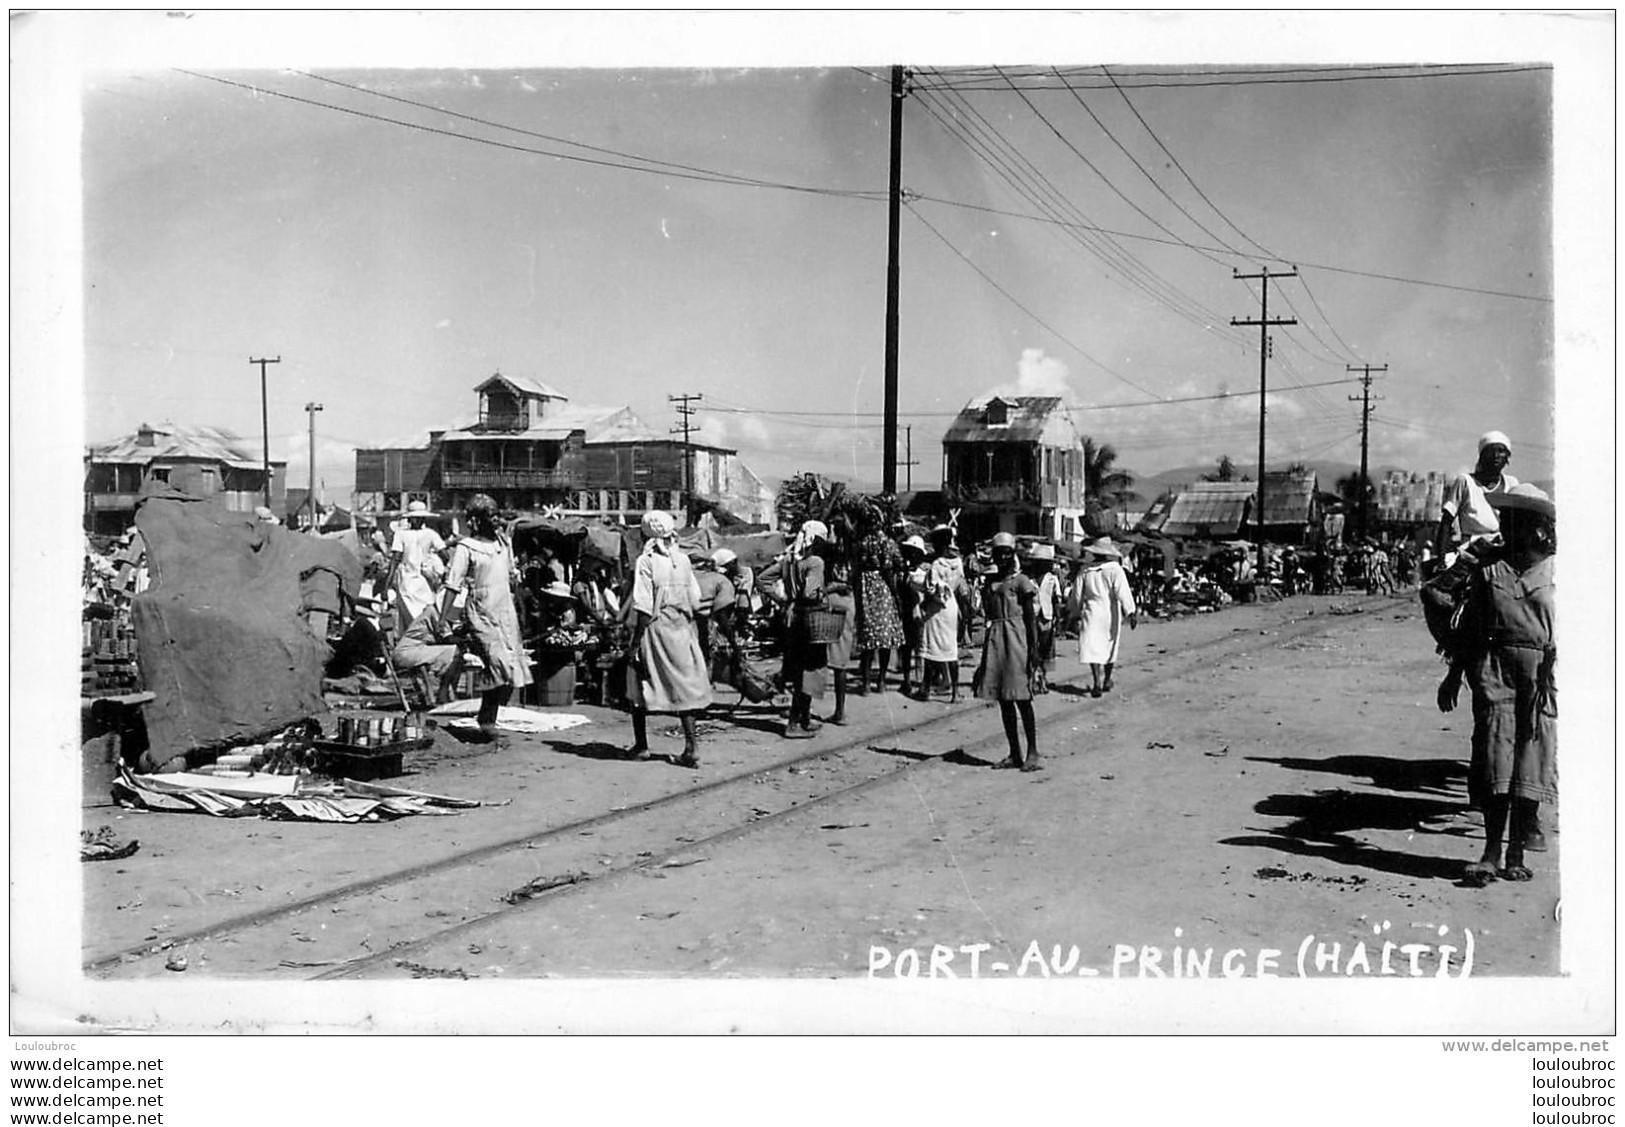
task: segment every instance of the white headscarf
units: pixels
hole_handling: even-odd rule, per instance
[[[641,528],[645,538],[641,555],[660,554],[670,554],[670,546],[675,537],[676,526],[674,518],[667,512],[652,509],[644,514],[641,521]]]
[[[829,529],[823,522],[816,520],[808,520],[802,524],[787,554],[792,561],[802,559],[817,541],[827,541],[829,537]]]

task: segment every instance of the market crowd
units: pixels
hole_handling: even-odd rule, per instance
[[[846,723],[852,699],[893,692],[921,701],[957,701],[963,692],[998,704],[1010,751],[998,767],[1032,772],[1043,769],[1032,699],[1047,692],[1063,638],[1087,675],[1081,690],[1096,698],[1112,691],[1121,638],[1145,610],[1160,614],[1311,591],[1342,593],[1351,568],[1370,593],[1391,593],[1416,579],[1447,672],[1437,694],[1440,709],[1453,710],[1464,684],[1470,693],[1473,726],[1468,777],[1470,808],[1484,819],[1485,850],[1464,875],[1470,883],[1530,879],[1527,854],[1546,848],[1541,806],[1556,800],[1554,595],[1555,503],[1506,472],[1512,443],[1492,431],[1481,438],[1477,464],[1450,482],[1438,528],[1418,547],[1371,538],[1344,548],[1268,548],[1261,555],[1235,543],[1180,557],[1160,544],[1099,538],[1066,549],[1001,532],[982,545],[963,544],[951,526],[913,527],[875,498],[864,498],[800,519],[782,550],[749,566],[733,549],[685,546],[672,513],[645,513],[632,558],[614,561],[579,552],[566,559],[546,545],[518,552],[490,497],[477,496],[463,513],[466,530],[449,542],[429,524],[434,515],[416,501],[380,553],[376,587],[395,624],[388,638],[394,668],[429,700],[447,700],[458,685],[479,695],[478,739],[498,739],[500,708],[539,678],[543,651],[563,655],[546,674],[566,681],[564,704],[577,685],[632,716],[629,758],[651,759],[648,715],[675,715],[683,737],[682,753],[666,760],[691,769],[701,765],[699,717],[714,704],[718,685],[757,705],[783,698],[782,737],[794,741]]]

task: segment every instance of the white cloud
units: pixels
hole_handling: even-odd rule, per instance
[[[1014,396],[1059,396],[1071,403],[1076,399],[1070,381],[1070,370],[1064,362],[1047,354],[1040,348],[1031,347],[1023,350],[1017,364],[1017,378],[1013,381],[1002,384],[988,392],[989,395]]]

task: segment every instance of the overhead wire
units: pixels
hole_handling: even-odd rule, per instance
[[[1109,233],[1102,231],[1099,247],[1084,242],[1081,245],[1125,273],[1128,278],[1151,297],[1207,332],[1227,337],[1228,327],[1224,318],[1164,278],[1116,242]],[[1011,142],[975,107],[955,96],[958,105],[947,110],[956,117],[962,111],[970,124],[1032,170],[1025,180],[1029,185],[1035,177],[1058,206],[1047,206],[1019,185],[1011,185],[1051,216],[1060,210],[1089,222],[1090,218],[1070,197],[1063,193]],[[938,117],[939,123],[953,135],[957,135],[949,124]]]
[[[744,175],[650,157],[639,154],[591,144],[556,135],[543,133],[463,113],[434,103],[422,102],[311,72],[292,69],[291,73],[362,94],[434,112],[475,124],[574,147],[601,154],[668,168],[720,178],[743,184],[762,187],[782,187],[778,183]]]
[[[930,98],[921,98],[921,103],[950,136],[960,141],[1002,178],[1013,190],[1051,217],[1059,218],[1058,211],[1082,217],[1086,223],[1076,230],[1099,230],[1066,195],[1062,193],[973,107],[965,106],[966,111],[983,124],[959,127],[945,118]],[[1120,274],[1123,281],[1212,336],[1230,337],[1230,331],[1224,319],[1166,280],[1106,235],[1097,244],[1073,235],[1080,246]],[[1011,154],[1009,161],[991,148],[998,144]],[[1024,162],[1033,172],[1010,167],[1016,161]],[[1232,342],[1246,348],[1246,343],[1231,337]],[[958,111],[944,108],[949,115]]]
[[[959,126],[947,119],[956,111],[940,107],[927,96],[917,100],[949,136],[963,144],[1015,192],[1041,211],[1054,216],[1058,207],[1068,207],[1063,197],[1050,186],[1035,186],[1032,177],[1014,166],[1011,160],[993,148],[993,143],[971,132],[971,126]],[[1116,256],[1104,238],[1097,245],[1084,237],[1068,233],[1074,242],[1121,275],[1121,282],[1166,305],[1177,300],[1158,292],[1154,282],[1147,280],[1123,256]],[[1043,198],[1046,194],[1062,201],[1058,206]],[[1188,320],[1192,315],[1189,310],[1175,309]]]
[[[1270,259],[1287,265],[1310,266],[1325,271],[1372,278],[1413,285],[1547,304],[1553,303],[1553,297],[1469,286],[1345,267],[1303,259],[1275,258]],[[1187,247],[1194,250],[1194,245],[1162,237],[1110,229],[1091,224],[1081,224],[1048,216],[1010,210],[912,191],[909,196],[914,201],[932,203],[1057,226],[1069,226],[1098,231],[1119,237]],[[1208,247],[1211,252],[1224,249]]]
[[[1118,76],[1166,77],[1171,74],[1203,76],[1354,73],[1403,70],[1447,73],[1458,69],[1480,69],[1490,66],[1499,67],[1521,65],[1512,63],[1480,63],[1445,64],[1402,63],[1390,64],[1319,64],[1307,66],[1268,65],[1248,66],[1244,65],[1207,68],[1187,68],[1171,64],[1144,70],[1115,70]],[[1047,65],[1004,65],[1002,69],[1015,73],[1036,77],[1060,72],[1064,74],[1091,75],[1100,68],[1100,64],[1084,64],[1062,67]],[[1002,67],[996,65],[944,67],[942,73],[955,76],[986,75]]]
[[[1135,211],[1159,229],[1175,239],[1179,239],[1179,235],[1131,199],[1092,161],[1050,120],[1012,80],[1010,87],[1028,108],[1066,148],[1079,158],[1100,180]],[[1197,251],[1214,262],[1223,265],[1217,257],[1203,250]],[[1094,116],[1085,104],[1085,110]]]
[[[1208,208],[1243,239],[1268,257],[1280,261],[1279,256],[1254,238],[1231,219],[1207,194],[1140,112],[1126,91],[1122,89],[1110,68],[1103,65],[1099,69],[1112,81],[1114,89],[1141,126]],[[1359,356],[1346,345],[1308,287],[1307,279],[1303,284],[1321,318],[1343,346],[1349,357],[1358,362]],[[1330,353],[1334,351],[1318,334],[1292,302],[1290,296],[1283,291],[1282,296],[1305,329]],[[1204,232],[1217,239],[1215,234],[1202,225]],[[1074,89],[1073,96],[1083,103],[1082,97]],[[1156,179],[1147,172],[1147,176],[1156,184]]]
[[[1040,326],[1103,372],[1148,395],[1157,396],[1156,392],[1113,369],[1071,340],[1031,310],[954,245],[945,235],[927,220],[911,205],[905,205],[910,213],[956,256],[973,270],[998,292]]]
[[[263,95],[434,135],[480,144],[500,149],[593,166],[613,168],[672,178],[734,186],[782,190],[830,197],[875,200],[886,199],[886,192],[878,190],[852,190],[749,178],[727,172],[690,172],[678,167],[658,167],[647,164],[634,164],[530,147],[368,112],[249,83],[175,67],[178,73]]]
[[[1289,76],[1274,78],[1258,75],[1242,77],[1198,77],[1193,80],[1159,81],[1138,78],[1122,85],[1129,89],[1170,89],[1233,86],[1265,86],[1391,80],[1408,80],[1499,75],[1551,71],[1551,65],[1514,65],[1467,70],[1427,71],[1400,74],[1376,73]],[[951,82],[950,88],[967,92],[988,92],[1002,89],[985,76],[974,76],[969,80]],[[1034,81],[1027,85],[1027,89],[1057,89],[1061,88],[1046,81]],[[1103,84],[1082,84],[1083,89],[1105,89],[1110,87]],[[1174,72],[1163,77],[1177,77]]]

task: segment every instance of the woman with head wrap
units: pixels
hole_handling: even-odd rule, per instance
[[[1435,553],[1443,561],[1451,544],[1451,531],[1458,525],[1464,549],[1495,538],[1499,533],[1499,522],[1491,499],[1512,489],[1519,480],[1503,471],[1511,459],[1511,440],[1501,431],[1490,431],[1479,437],[1477,461],[1472,470],[1458,474],[1447,487],[1441,508],[1442,514],[1435,536]]]
[[[1032,578],[1018,571],[1015,537],[1004,531],[995,536],[992,548],[994,570],[982,583],[980,593],[986,628],[981,661],[972,683],[976,697],[998,702],[1010,752],[996,767],[1034,772],[1042,769],[1036,746],[1036,726],[1031,687],[1035,672],[1041,668],[1036,610],[1039,588]],[[1027,755],[1022,758],[1018,715],[1027,740]]]
[[[464,616],[485,667],[481,677],[481,703],[477,718],[482,739],[495,740],[499,708],[510,700],[513,690],[533,683],[529,659],[524,648],[512,589],[517,579],[511,545],[497,525],[497,506],[491,497],[478,493],[465,511],[470,532],[455,545],[442,594],[442,614],[449,618],[458,590],[468,590]]]
[[[812,642],[808,636],[805,616],[808,610],[825,607],[825,555],[829,549],[829,529],[822,521],[808,520],[803,523],[788,550],[762,574],[764,585],[776,578],[781,582],[789,612],[789,624],[784,652],[782,676],[792,698],[784,734],[785,738],[810,738],[818,726],[811,716],[812,699],[824,696],[824,675],[828,660],[827,644]]]
[[[921,638],[921,593],[925,580],[925,564],[927,552],[923,539],[917,535],[910,535],[901,542],[900,550],[903,561],[903,571],[898,587],[898,609],[904,632],[904,643],[899,649],[899,663],[902,680],[898,690],[905,696],[911,695],[916,655],[920,652]]]
[[[712,704],[711,683],[695,625],[702,595],[690,561],[677,544],[675,520],[668,512],[650,511],[641,520],[645,544],[635,566],[630,606],[633,616],[629,690],[635,741],[629,753],[633,759],[651,759],[647,738],[647,716],[649,712],[678,714],[684,737],[684,752],[675,762],[690,769],[699,767],[695,714]]]
[[[930,534],[933,555],[911,580],[920,598],[921,632],[919,652],[924,664],[918,700],[928,700],[938,671],[947,683],[951,700],[957,700],[957,676],[961,627],[960,600],[969,593],[964,562],[953,546],[954,534],[948,525],[938,525]]]

